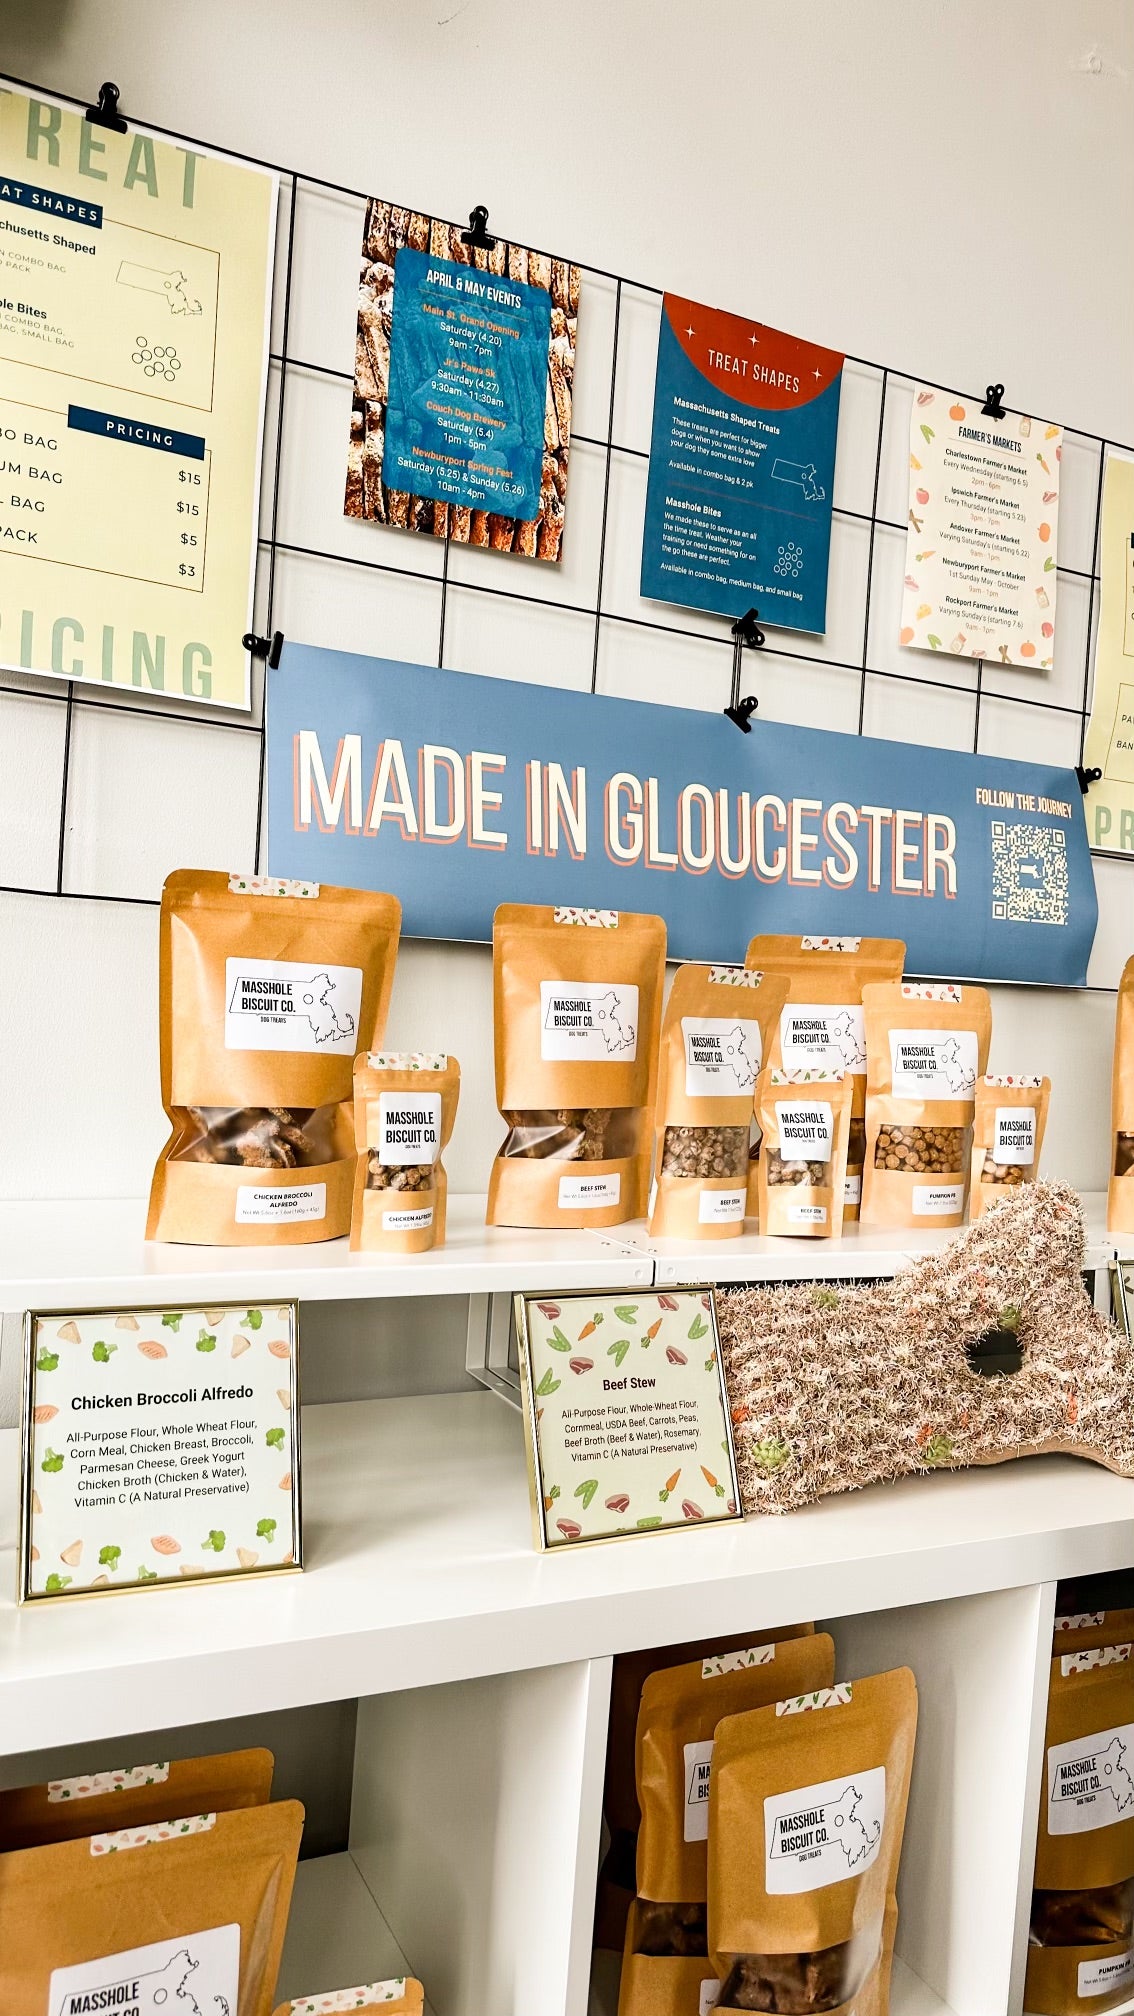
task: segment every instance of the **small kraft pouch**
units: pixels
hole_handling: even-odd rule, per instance
[[[274,2016],[421,2016],[424,2008],[424,1991],[420,1982],[410,1977],[397,1977],[348,1989],[305,1996],[280,2005]]]
[[[719,2010],[770,2010],[789,2016],[820,2009],[834,2016],[885,2016],[897,1914],[896,1889],[916,1731],[917,1691],[913,1673],[904,1667],[728,1718],[718,1725],[710,1784],[708,1918],[710,1956],[721,1983]]]
[[[976,1086],[969,1197],[969,1218],[975,1222],[989,1205],[1019,1185],[1036,1181],[1050,1095],[1049,1078],[986,1074],[978,1079]]]
[[[796,937],[774,934],[753,937],[746,952],[746,965],[788,978],[790,990],[766,1061],[771,1067],[791,1070],[820,1069],[851,1075],[852,1099],[843,1213],[845,1223],[858,1221],[865,1150],[866,1048],[862,990],[866,982],[901,981],[907,948],[900,940],[862,937]]]
[[[767,1235],[841,1238],[845,1215],[842,1207],[852,1099],[852,1079],[815,1069],[796,1071],[770,1069],[762,1074],[757,1091],[757,1115],[763,1136],[758,1170],[760,1231]]]
[[[745,1229],[750,1127],[756,1082],[787,991],[787,982],[745,967],[682,965],[674,976],[663,1019],[657,1104],[656,1153],[649,1228],[651,1235],[695,1239],[719,1239],[737,1236]]]
[[[351,1250],[415,1254],[445,1244],[447,1181],[441,1158],[453,1130],[460,1088],[460,1068],[456,1059],[443,1053],[407,1052],[373,1052],[354,1060],[354,1115],[357,1156],[352,1207]]]
[[[355,1158],[351,1106],[354,1057],[382,1043],[398,947],[401,909],[394,896],[323,885],[182,869],[166,878],[160,922],[160,1041],[162,1100],[173,1130],[153,1173],[146,1238],[221,1245],[300,1244],[348,1234]]]
[[[229,1811],[270,1802],[274,1760],[270,1751],[261,1748],[112,1769],[0,1792],[0,1852],[43,1846],[115,1829],[134,1828],[169,1820],[192,1811]]]
[[[1134,959],[1133,955],[1125,964],[1118,988],[1112,1082],[1112,1141],[1108,1199],[1107,1229],[1111,1232],[1134,1232]]]
[[[1123,1643],[1057,1654],[1051,1664],[1042,1789],[1024,2003],[1031,2016],[1067,2016],[1106,2011],[1129,2001],[1134,1986],[1134,1645]]]
[[[602,1228],[644,1215],[647,1202],[666,935],[662,918],[616,911],[505,904],[496,911],[493,940],[495,1076],[498,1107],[509,1131],[491,1168],[486,1216],[488,1224],[548,1228]]]
[[[988,991],[977,986],[871,983],[863,988],[868,1054],[867,1131],[862,1221],[880,1226],[952,1228],[963,1224],[970,1155],[969,1146],[977,1081],[986,1071],[991,1025]]]

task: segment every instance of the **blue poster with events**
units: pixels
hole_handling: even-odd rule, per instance
[[[552,301],[547,289],[404,247],[396,253],[383,476],[388,487],[471,509],[498,511],[519,520],[534,520],[539,514]]]
[[[740,961],[754,932],[898,937],[906,941],[911,976],[1084,985],[1098,911],[1081,794],[1073,770],[759,721],[747,736],[722,714],[598,696],[288,643],[267,682],[268,868],[272,874],[391,891],[401,899],[407,936],[486,941],[498,903],[516,901],[662,913],[672,958]]]
[[[667,294],[662,301],[641,575],[642,596],[737,618],[755,605],[762,621],[791,630],[824,632],[842,355],[734,315]]]

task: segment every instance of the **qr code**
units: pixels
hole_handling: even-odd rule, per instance
[[[1065,925],[1069,916],[1069,882],[1065,831],[1059,828],[1026,823],[991,822],[992,855],[992,916],[1001,921]]]

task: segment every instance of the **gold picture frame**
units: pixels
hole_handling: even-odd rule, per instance
[[[669,1288],[516,1294],[514,1304],[534,1538],[538,1550],[549,1552],[699,1525],[730,1523],[743,1518],[727,1392],[724,1382],[714,1288],[706,1283]]]
[[[271,1296],[263,1304],[203,1302],[25,1313],[17,1599],[20,1605],[127,1591],[301,1572],[303,1566],[298,1302]],[[221,1517],[198,1540],[200,1524]],[[213,1553],[218,1565],[191,1557]],[[214,1418],[198,1410],[220,1408]]]

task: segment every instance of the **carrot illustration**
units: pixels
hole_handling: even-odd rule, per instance
[[[676,1487],[682,1473],[680,1468],[667,1479],[663,1488],[659,1493],[659,1502],[665,1503]]]
[[[708,1485],[718,1497],[722,1497],[726,1494],[724,1488],[718,1481],[711,1471],[702,1465],[701,1471]]]
[[[592,1319],[585,1324],[579,1333],[577,1341],[581,1342],[588,1337],[595,1333],[597,1326],[596,1322]]]

